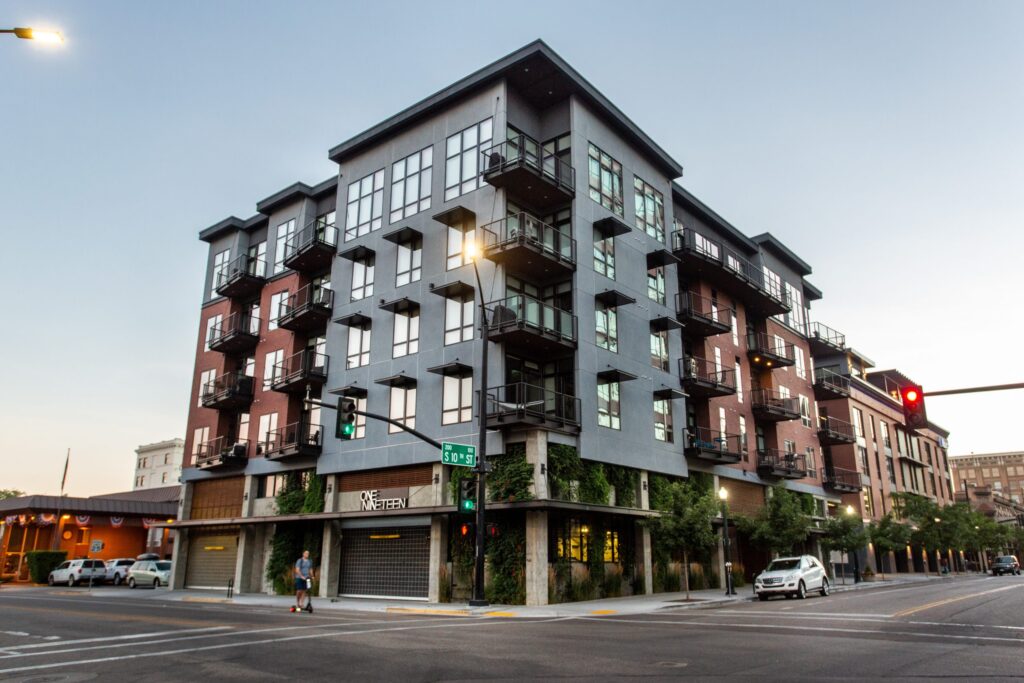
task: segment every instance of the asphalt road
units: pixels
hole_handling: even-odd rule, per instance
[[[0,594],[0,679],[30,682],[143,679],[153,681],[259,680],[445,680],[561,678],[604,681],[629,677],[784,680],[945,679],[999,680],[1024,678],[1024,577],[973,577],[895,586],[807,599],[741,603],[716,609],[664,610],[651,614],[548,618],[452,617],[328,611],[307,615],[266,608],[169,602],[150,592],[128,597],[54,589],[3,590]]]

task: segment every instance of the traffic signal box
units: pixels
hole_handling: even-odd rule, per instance
[[[354,438],[356,427],[356,403],[354,399],[345,397],[340,397],[338,403],[336,423],[336,438],[347,440]]]
[[[927,427],[927,420],[924,402],[924,394],[920,385],[907,385],[900,388],[900,394],[901,398],[905,424],[908,429],[915,430]]]
[[[457,504],[458,512],[464,514],[475,514],[477,507],[477,486],[475,477],[465,478],[459,481],[459,494]]]

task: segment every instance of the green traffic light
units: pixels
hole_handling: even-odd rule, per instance
[[[350,436],[354,434],[355,430],[355,425],[352,423],[347,423],[343,425],[342,432],[344,436]]]
[[[475,501],[467,499],[462,501],[462,509],[465,511],[470,511],[475,510]]]

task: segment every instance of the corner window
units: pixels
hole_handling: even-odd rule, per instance
[[[421,279],[422,250],[422,239],[416,239],[400,243],[397,250],[396,288]]]
[[[390,205],[390,221],[394,222],[430,208],[431,202],[432,158],[432,147],[428,147],[392,164],[392,181]]]
[[[445,201],[450,200],[478,188],[480,184],[480,161],[482,152],[491,146],[492,138],[492,119],[488,119],[446,138],[445,181]]]
[[[445,331],[444,344],[448,345],[470,340],[473,336],[473,326],[474,314],[473,309],[474,299],[467,295],[459,297],[451,297],[446,299],[445,323]]]
[[[384,171],[382,169],[348,185],[345,241],[351,240],[382,227]]]
[[[591,143],[588,147],[589,190],[590,198],[597,202],[610,211],[620,217],[624,216],[623,202],[622,167],[620,163]]]
[[[620,418],[620,387],[619,382],[599,382],[597,386],[598,402],[598,425],[617,430],[621,429]]]
[[[595,310],[596,322],[596,342],[598,347],[617,353],[617,312],[616,308],[607,306],[601,302],[596,302]]]
[[[636,227],[644,231],[650,236],[663,243],[665,243],[664,202],[662,193],[638,177],[634,177],[635,207],[635,215]]]
[[[469,422],[472,418],[472,375],[463,377],[445,376],[443,380],[442,415],[442,425]]]

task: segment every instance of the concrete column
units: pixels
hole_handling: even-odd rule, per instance
[[[653,564],[652,547],[650,533],[647,528],[640,528],[640,533],[637,538],[636,557],[636,565],[642,568],[644,579],[644,588],[645,594],[649,595],[653,593]],[[649,481],[649,472],[641,469],[639,477],[640,481],[640,496],[639,500],[640,508],[644,510],[650,510]]]
[[[449,480],[449,472],[445,465],[438,463],[434,463],[432,469],[433,495],[433,506],[454,505],[454,501],[451,497],[448,484]]]
[[[533,430],[526,435],[526,460],[534,466],[533,483],[531,488],[535,499],[550,499],[547,474],[547,431],[541,430]]]
[[[725,561],[724,538],[721,527],[717,537],[714,562],[721,582],[721,586],[724,591],[726,585],[726,574]],[[713,475],[713,492],[717,500],[719,490],[721,487],[721,481],[719,475]],[[720,508],[717,517],[721,523],[722,516]]]
[[[253,516],[255,502],[257,497],[258,489],[258,478],[249,474],[245,479],[243,490],[243,498],[241,512],[241,517],[248,517]]]
[[[547,605],[549,596],[548,523],[548,511],[528,511],[526,515],[526,565],[525,572],[526,594],[526,602],[527,606]]]
[[[340,520],[324,520],[319,573],[319,597],[327,598],[337,596],[340,579],[341,553],[341,543]],[[329,474],[326,479],[324,512],[337,512],[340,506],[339,475]]]
[[[253,562],[259,562],[262,558],[262,552],[253,552],[256,547],[256,530],[250,525],[241,525],[239,531],[238,548],[234,578],[235,593],[250,592],[253,574],[260,575],[263,569],[262,565],[255,567]],[[249,475],[245,477],[241,510],[241,517],[249,517],[253,515],[254,505],[256,498],[258,481],[255,476]]]
[[[175,530],[175,541],[172,556],[171,590],[184,589],[189,541],[189,531],[185,528]],[[194,484],[183,483],[179,499],[177,519],[181,522],[190,518],[194,488]]]
[[[440,603],[442,590],[441,583],[441,568],[446,567],[447,559],[448,537],[448,516],[442,514],[432,516],[428,572],[428,602]]]

